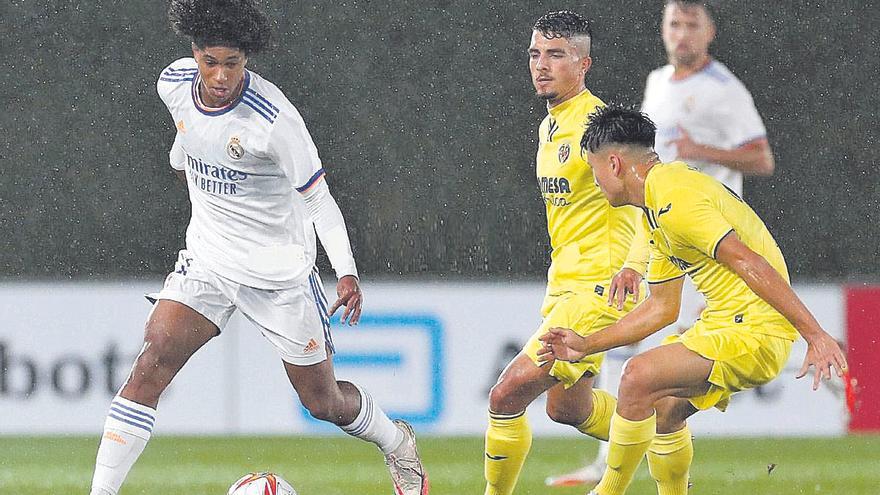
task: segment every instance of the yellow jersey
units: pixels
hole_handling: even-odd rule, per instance
[[[591,167],[585,160],[580,144],[588,114],[605,104],[587,89],[576,96],[549,109],[549,113],[540,125],[536,167],[539,186],[546,208],[547,224],[552,250],[552,262],[548,272],[548,293],[595,291],[597,285],[605,285],[627,260],[641,213],[636,207],[627,206],[615,208],[610,205],[596,184]],[[640,247],[628,257],[633,261],[627,265],[644,274],[647,255],[646,232]]]
[[[713,178],[694,169],[680,161],[667,164],[658,164],[650,169],[645,180],[645,220],[650,230],[650,261],[647,278],[649,283],[660,283],[686,275],[691,277],[698,291],[706,297],[707,306],[699,318],[707,325],[730,326],[740,324],[748,325],[756,332],[794,340],[797,336],[796,330],[782,315],[754,293],[739,276],[715,260],[718,243],[733,230],[743,243],[762,257],[788,282],[789,276],[784,258],[776,242],[758,215],[735,193]]]

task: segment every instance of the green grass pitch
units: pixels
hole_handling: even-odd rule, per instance
[[[120,495],[150,494],[161,495],[224,495],[230,483],[252,470],[273,470],[289,480],[301,495],[388,495],[392,493],[380,454],[370,444],[342,437],[315,438],[285,437],[173,437],[156,435],[133,470]],[[805,494],[880,495],[880,437],[850,437],[837,439],[696,439],[691,495],[785,495]],[[40,494],[67,495],[87,493],[97,444],[96,437],[0,437],[0,494]],[[420,448],[431,478],[433,495],[483,494],[481,437],[440,438],[420,437]],[[583,488],[551,489],[543,487],[544,477],[577,467],[580,461],[591,457],[598,446],[593,440],[573,438],[536,438],[520,480],[516,494],[584,494]],[[653,494],[657,492],[643,465],[629,494]],[[776,467],[768,474],[769,464]]]

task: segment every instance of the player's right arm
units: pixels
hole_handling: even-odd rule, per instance
[[[785,317],[807,342],[808,348],[803,365],[797,377],[801,378],[807,374],[811,366],[815,367],[813,386],[814,390],[818,388],[820,379],[830,379],[832,375],[832,367],[836,368],[838,376],[842,376],[847,367],[844,355],[836,341],[822,329],[820,325],[783,277],[760,255],[752,250],[742,242],[734,231],[730,231],[717,245],[716,259],[743,279],[750,289]]]
[[[186,156],[180,143],[180,134],[179,132],[175,135],[175,139],[169,152],[169,163],[176,176],[185,184],[186,182],[185,170],[186,160]]]
[[[538,352],[538,358],[541,362],[556,359],[568,361],[577,361],[588,355],[636,343],[677,321],[679,315],[684,275],[666,259],[652,254],[649,277],[651,288],[648,298],[631,312],[614,324],[598,332],[582,337],[569,329],[559,328],[552,328],[539,339],[545,344]]]
[[[156,84],[157,93],[167,108],[173,122],[175,118],[175,109],[180,106],[181,101],[188,101],[193,78],[196,76],[197,68],[195,61],[191,58],[182,58],[173,62],[161,72]],[[181,144],[180,132],[178,130],[169,153],[169,163],[178,178],[185,183],[186,179],[185,174],[186,157]]]
[[[846,366],[845,359],[835,340],[824,331],[784,278],[767,260],[740,241],[732,223],[725,217],[711,194],[707,190],[681,186],[670,188],[666,193],[671,208],[658,220],[662,228],[686,245],[694,247],[704,255],[715,260],[739,276],[754,293],[768,303],[790,322],[808,343],[808,352],[798,377],[804,376],[811,366],[815,366],[814,389],[818,387],[820,378],[830,378],[832,365],[841,375]]]
[[[274,125],[269,138],[269,156],[281,167],[294,189],[301,195],[320,241],[337,275],[337,299],[327,312],[331,315],[340,307],[345,307],[340,321],[354,325],[358,323],[362,309],[363,295],[360,288],[356,265],[343,216],[327,185],[323,166],[318,156],[317,149],[300,115],[292,105],[284,99],[278,98],[284,108]]]
[[[634,303],[639,301],[640,286],[646,272],[650,257],[648,228],[645,222],[643,213],[639,213],[636,220],[635,233],[625,262],[622,268],[612,279],[609,289],[608,306],[616,306],[619,311],[623,309],[627,295],[632,294]]]

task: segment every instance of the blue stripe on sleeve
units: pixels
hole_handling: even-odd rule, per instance
[[[301,193],[307,190],[322,177],[325,173],[324,168],[320,168],[303,186],[295,188],[297,191]]]
[[[194,77],[173,78],[171,77],[162,76],[158,79],[161,81],[170,82],[189,82],[193,81]]]
[[[277,112],[273,111],[267,106],[265,104],[254,98],[252,93],[246,93],[245,96],[248,100],[260,107],[264,109],[266,113],[270,115],[273,118],[277,117]]]
[[[252,89],[249,88],[247,91],[249,95],[250,94],[254,96],[258,99],[269,106],[277,114],[280,110],[275,106],[267,99]]]
[[[274,123],[274,117],[267,114],[265,110],[256,105],[257,104],[250,99],[246,93],[242,98],[241,101],[245,104],[250,107],[256,112],[264,118],[271,123]]]

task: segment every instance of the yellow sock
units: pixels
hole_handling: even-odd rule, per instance
[[[682,430],[667,434],[657,434],[647,453],[649,471],[657,483],[659,495],[687,495],[687,489],[689,468],[693,458],[693,447],[691,434],[686,425]]]
[[[485,495],[511,495],[516,485],[519,475],[532,442],[532,434],[525,412],[514,415],[503,415],[490,412],[489,417],[489,425],[486,433],[484,467],[485,477],[487,481]]]
[[[611,422],[611,420],[617,405],[617,399],[609,393],[603,390],[597,389],[592,389],[592,397],[593,409],[588,419],[582,424],[577,426],[578,431],[603,441],[608,441]]]
[[[615,413],[611,421],[609,448],[606,470],[601,481],[594,491],[599,495],[623,495],[631,482],[635,472],[655,436],[656,422],[656,413],[646,419],[638,421],[631,421],[624,418]]]

